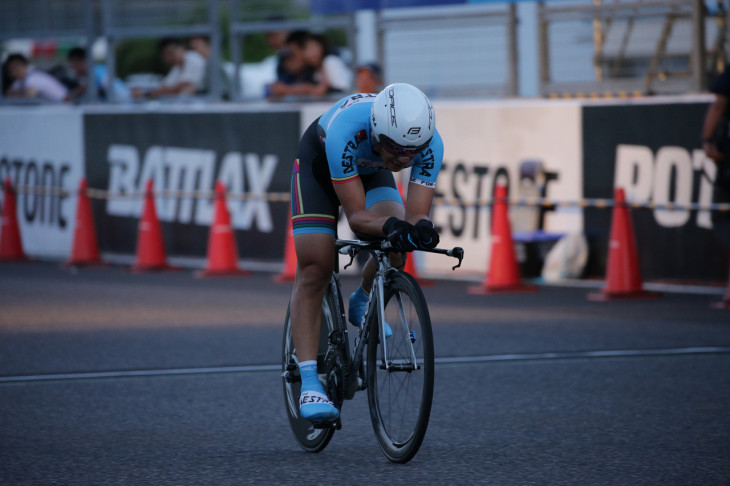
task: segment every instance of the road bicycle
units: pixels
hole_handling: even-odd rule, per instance
[[[350,260],[345,269],[351,266],[357,254],[364,251],[371,253],[377,262],[378,268],[364,315],[350,352],[350,342],[340,282],[338,261],[323,300],[320,338],[317,359],[319,377],[331,401],[341,411],[344,400],[352,399],[357,391],[366,390],[373,428],[380,447],[386,457],[395,463],[405,463],[413,458],[421,446],[429,421],[434,385],[434,351],[430,317],[423,293],[415,278],[391,265],[390,254],[392,250],[388,241],[338,240],[335,244],[337,255],[348,255]],[[335,431],[341,428],[341,417],[332,422],[316,424],[301,418],[299,412],[301,381],[291,330],[290,310],[288,308],[283,340],[282,373],[286,410],[292,430],[300,446],[307,452],[319,452],[327,446]],[[461,265],[464,253],[460,247],[449,249],[436,248],[422,251],[448,255],[458,260],[454,270]],[[382,340],[384,322],[391,327],[392,335]]]

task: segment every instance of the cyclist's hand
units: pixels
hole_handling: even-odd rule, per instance
[[[418,238],[415,226],[407,222],[391,216],[385,223],[382,228],[393,249],[400,252],[409,252],[418,248],[417,242]]]
[[[417,243],[419,249],[431,249],[436,247],[439,243],[440,239],[437,231],[436,231],[432,222],[426,219],[422,219],[416,223],[415,227],[418,238]]]

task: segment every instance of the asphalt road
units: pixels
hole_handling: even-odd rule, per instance
[[[717,295],[667,294],[655,301],[597,303],[586,300],[586,288],[541,287],[537,293],[490,296],[468,295],[465,282],[443,281],[426,289],[436,336],[436,390],[430,426],[420,453],[407,465],[391,465],[380,452],[371,429],[365,393],[358,395],[343,407],[343,426],[323,452],[309,455],[298,448],[285,418],[279,368],[282,324],[291,286],[273,283],[267,272],[243,278],[197,279],[189,271],[144,275],[127,274],[117,267],[69,272],[52,263],[0,264],[0,485],[65,485],[406,484],[583,485],[730,485],[730,311],[709,309]],[[347,278],[344,286],[351,291],[355,280]]]

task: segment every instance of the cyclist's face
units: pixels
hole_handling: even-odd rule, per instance
[[[378,142],[373,146],[373,151],[379,154],[382,161],[387,169],[393,172],[398,172],[407,167],[417,155],[417,153],[397,154],[390,151],[382,143]]]
[[[383,162],[387,169],[393,172],[398,172],[408,166],[416,155],[399,155],[391,153],[380,144],[380,156]]]

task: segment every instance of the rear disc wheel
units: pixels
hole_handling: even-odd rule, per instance
[[[301,418],[299,408],[299,401],[301,390],[301,378],[299,374],[298,361],[291,331],[290,309],[288,309],[285,324],[282,353],[282,365],[283,387],[286,413],[292,430],[298,443],[305,451],[314,453],[319,452],[327,446],[335,431],[334,427],[317,428],[311,421]],[[332,297],[328,291],[323,301],[320,337],[317,359],[318,372],[326,370],[325,358],[329,345],[329,335],[335,329],[336,308],[332,303]],[[320,381],[327,381],[325,375],[320,375]]]

